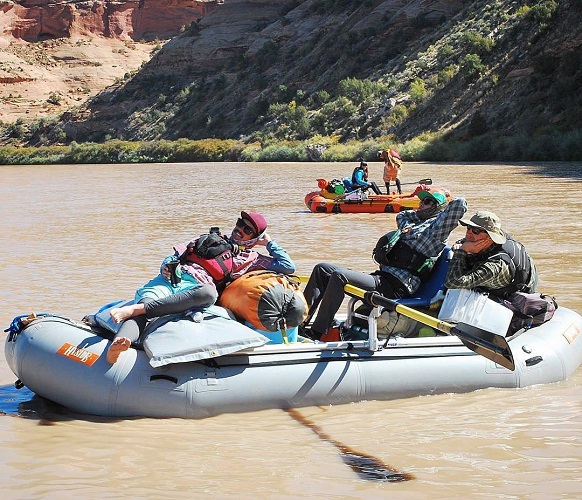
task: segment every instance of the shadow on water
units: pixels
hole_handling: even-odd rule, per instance
[[[537,163],[533,164],[525,163],[521,165],[530,170],[524,173],[538,176],[542,176],[550,178],[564,178],[574,180],[582,181],[582,166],[578,163]]]
[[[39,425],[53,425],[57,421],[72,418],[69,410],[51,401],[37,395],[25,387],[18,389],[11,384],[6,386],[0,386],[0,415],[15,416],[31,419],[39,420]]]
[[[388,482],[400,482],[415,479],[414,475],[407,473],[401,472],[370,455],[358,452],[338,441],[332,438],[319,427],[304,416],[296,409],[284,409],[293,419],[312,430],[319,438],[332,444],[340,451],[340,455],[345,464],[349,466],[360,478],[371,481]]]
[[[6,385],[4,386],[0,386],[0,412],[4,414],[15,415],[19,415],[19,407],[20,405],[31,401],[35,396],[33,392],[26,388],[18,389],[13,385]]]
[[[25,387],[18,389],[13,385],[0,386],[0,416],[9,416],[20,417],[33,420],[38,420],[39,425],[55,425],[59,422],[74,420],[84,420],[97,423],[105,423],[121,420],[117,418],[103,417],[75,413],[63,406],[37,395]]]

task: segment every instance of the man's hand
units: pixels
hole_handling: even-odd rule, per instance
[[[492,242],[488,239],[481,239],[483,240],[471,241],[467,241],[463,242],[460,248],[466,252],[470,254],[476,254],[490,247]]]
[[[266,246],[271,240],[271,238],[268,233],[265,232],[262,236],[262,237],[257,240],[256,245],[262,246]]]

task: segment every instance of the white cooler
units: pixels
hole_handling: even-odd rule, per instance
[[[462,322],[488,331],[494,333],[505,336],[513,316],[513,312],[502,304],[488,298],[486,294],[479,293],[468,289],[448,289],[437,318],[449,322],[457,323]]]

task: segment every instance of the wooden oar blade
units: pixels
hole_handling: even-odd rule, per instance
[[[400,482],[415,479],[413,475],[399,471],[383,463],[374,457],[360,453],[350,452],[342,452],[341,457],[344,463],[350,467],[361,478],[369,481],[388,482]]]
[[[512,353],[505,337],[464,323],[459,323],[451,329],[451,334],[457,335],[466,347],[504,367],[511,371],[515,371],[515,365]]]

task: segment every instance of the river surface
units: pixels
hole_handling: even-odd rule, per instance
[[[4,499],[111,498],[347,498],[444,499],[452,498],[571,499],[582,498],[582,368],[567,381],[521,389],[488,389],[466,394],[428,396],[387,402],[365,401],[347,405],[303,408],[301,414],[321,428],[332,439],[414,476],[413,480],[398,483],[376,482],[361,478],[342,462],[338,449],[280,410],[219,416],[203,420],[159,419],[112,420],[74,417],[32,397],[30,391],[13,389],[14,377],[1,354],[0,363],[0,453],[0,482]],[[293,256],[300,274],[308,274],[315,263],[324,260],[369,272],[375,268],[370,253],[378,237],[395,227],[394,214],[311,214],[302,203],[306,193],[317,188],[317,177],[332,178],[350,174],[356,163],[206,164],[0,166],[0,277],[0,325],[6,329],[14,316],[32,312],[50,312],[78,319],[113,300],[131,298],[136,288],[157,274],[160,260],[171,252],[172,245],[190,239],[216,225],[228,233],[241,210],[261,211],[268,218],[270,234]],[[582,312],[580,288],[582,281],[582,166],[573,164],[494,165],[406,163],[401,181],[412,183],[424,177],[468,199],[470,212],[480,209],[495,210],[510,233],[525,244],[540,270],[540,291],[556,296],[559,304]],[[381,185],[381,163],[370,163],[370,177]],[[456,229],[450,241],[460,238],[464,231]]]

